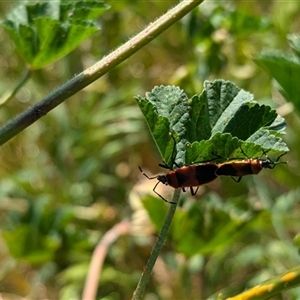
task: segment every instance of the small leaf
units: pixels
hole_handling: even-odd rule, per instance
[[[74,1],[65,3],[58,1],[52,1],[45,3],[38,3],[33,5],[27,4],[20,5],[10,12],[1,23],[4,28],[10,37],[15,43],[19,52],[31,69],[38,69],[43,67],[66,55],[74,49],[87,38],[100,29],[93,20],[100,16],[109,6],[103,2],[94,0],[96,1]]]

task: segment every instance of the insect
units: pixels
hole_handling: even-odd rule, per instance
[[[178,168],[174,169],[169,166],[164,162],[158,166],[170,170],[167,174],[155,176],[151,177],[144,173],[141,167],[139,168],[143,175],[150,180],[156,179],[158,180],[153,189],[153,192],[157,194],[160,198],[167,202],[174,204],[173,202],[168,201],[159,194],[156,190],[157,186],[161,183],[165,185],[168,185],[176,189],[181,188],[185,193],[186,188],[190,188],[191,194],[194,196],[198,192],[199,186],[210,182],[217,178],[216,172],[218,168],[218,165],[207,161],[202,162],[198,164],[193,165],[189,165],[181,167],[174,161],[173,164]],[[172,136],[174,141],[174,145],[171,157],[174,157],[174,153],[176,144],[174,137]],[[192,189],[197,186],[196,190]]]
[[[218,167],[215,173],[218,176],[231,176],[234,181],[239,182],[243,176],[257,174],[264,168],[272,169],[278,164],[285,164],[288,162],[279,162],[279,160],[282,156],[286,154],[286,152],[277,157],[276,161],[272,161],[268,156],[266,159],[256,158],[258,159],[252,159],[250,158],[242,160],[227,161],[227,162],[217,164]],[[232,177],[238,177],[237,180]]]
[[[156,190],[157,186],[161,183],[168,185],[174,188],[181,188],[185,193],[185,188],[190,188],[191,194],[194,196],[198,192],[199,186],[210,182],[217,178],[216,171],[218,167],[217,164],[209,163],[203,163],[205,164],[183,166],[171,171],[164,175],[161,175],[150,177],[145,173],[143,171],[140,166],[139,168],[143,175],[150,180],[154,179],[158,180],[153,189],[153,193],[154,192],[162,199],[166,202],[173,203],[173,202],[168,201],[159,194]],[[197,187],[195,191],[193,187]],[[164,165],[160,164],[161,168]],[[166,165],[165,167],[169,169]]]

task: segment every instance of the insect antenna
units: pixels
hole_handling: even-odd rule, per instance
[[[142,174],[148,179],[150,180],[155,179],[157,179],[159,175],[150,177],[151,176],[149,176],[145,173],[144,172],[140,166],[139,165],[139,169]],[[160,182],[159,180],[158,184]]]
[[[286,154],[288,153],[286,152],[284,153],[277,157],[278,158],[274,161],[272,161],[266,154],[268,165],[267,163],[265,167],[270,169],[274,169],[277,164],[287,164],[287,162],[281,162],[279,161],[281,157],[285,155]]]
[[[172,204],[176,204],[177,203],[173,202],[167,200],[161,195],[156,191],[157,186],[161,183],[168,185],[167,181],[166,176],[162,175],[158,175],[150,177],[144,172],[140,166],[139,165],[139,169],[144,176],[148,179],[151,180],[156,179],[158,180],[153,189],[153,192],[157,195],[163,200],[168,203]]]

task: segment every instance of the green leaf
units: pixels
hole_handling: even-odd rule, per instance
[[[287,36],[288,40],[291,48],[292,48],[294,52],[297,56],[299,59],[300,57],[300,35],[298,34],[290,34],[288,35]]]
[[[238,138],[230,136],[232,134],[226,134],[218,133],[209,140],[203,140],[200,142],[194,142],[191,146],[187,148],[186,154],[186,158],[187,162],[192,163],[199,163],[203,161],[208,161],[214,157],[219,156],[224,160],[230,157],[241,157],[243,156],[240,151],[240,147],[242,143]]]
[[[286,127],[286,123],[284,119],[284,118],[280,117],[282,116],[277,115],[276,119],[274,121],[269,127],[269,129],[274,131],[274,133],[275,135],[277,131],[279,135],[284,133],[285,127]]]
[[[4,28],[10,37],[15,43],[19,52],[31,69],[39,69],[51,63],[64,56],[73,50],[86,39],[100,29],[93,20],[100,16],[109,6],[102,1],[94,1],[78,1],[66,2],[52,1],[45,3],[38,3],[33,5],[25,4],[19,6],[12,10],[1,23]]]
[[[196,254],[208,254],[220,251],[233,242],[242,233],[242,229],[247,223],[252,216],[248,207],[238,208],[237,205],[230,202],[224,204],[222,200],[217,196],[212,194],[202,201],[195,203],[186,210],[178,210],[175,215],[172,224],[170,235],[177,252],[183,253],[188,256],[192,256]],[[164,202],[152,196],[147,196],[142,200],[144,206],[147,211],[149,217],[157,230],[160,230],[165,219],[167,211],[167,207]]]
[[[259,130],[254,134],[247,139],[247,141],[254,143],[261,146],[264,151],[268,151],[269,154],[279,152],[285,152],[289,151],[287,145],[283,142],[281,138],[277,136],[278,132],[277,134],[273,134],[273,131],[268,130],[263,128]],[[261,151],[259,155],[259,153],[253,153],[248,156],[250,157],[257,157],[261,155]]]
[[[236,87],[233,83],[222,80],[217,80],[212,82],[206,81],[201,95],[195,95],[189,100],[183,90],[173,86],[162,86],[154,88],[151,93],[147,93],[145,98],[137,95],[136,99],[146,119],[147,123],[163,159],[168,165],[175,160],[178,165],[188,164],[215,159],[219,155],[223,160],[234,157],[245,157],[244,152],[251,157],[259,157],[266,151],[272,150],[273,152],[288,151],[287,147],[280,137],[285,127],[284,119],[277,116],[276,111],[265,105],[260,105],[253,99],[253,95]],[[174,149],[174,140],[170,137],[170,132],[174,137],[177,143]],[[172,158],[173,147],[175,154]]]
[[[300,61],[294,57],[291,57],[291,55],[286,55],[277,51],[276,53],[267,53],[258,55],[254,60],[257,64],[265,70],[269,75],[275,79],[280,86],[279,89],[280,91],[286,99],[294,104],[298,111],[300,111],[300,88],[299,84],[300,76]]]
[[[262,105],[261,106],[257,104],[251,107],[248,102],[247,104],[241,106],[236,112],[233,117],[226,125],[223,132],[228,132],[242,140],[246,140],[250,136],[262,127],[270,125],[274,121],[276,117],[276,112],[269,107]]]
[[[143,205],[147,212],[149,217],[156,228],[158,232],[161,228],[165,220],[165,218],[167,211],[167,207],[164,202],[160,199],[151,195],[146,195],[142,200]]]
[[[189,111],[190,109],[187,95],[179,87],[171,86],[161,86],[159,87],[155,87],[151,92],[147,93],[145,98],[138,96],[136,98],[138,104],[146,119],[148,125],[161,155],[167,163],[171,162],[172,151],[174,146],[174,142],[170,137],[169,132],[173,132],[181,139],[177,145],[177,152],[176,161],[181,164],[184,160],[186,142],[185,138],[186,131],[185,126],[189,118]]]
[[[252,217],[251,213],[248,211],[239,209],[229,202],[225,203],[217,196],[211,195],[202,201],[196,203],[187,210],[183,210],[177,211],[172,224],[172,238],[177,251],[188,256],[192,256],[199,253],[204,254],[216,253],[229,245],[242,234],[243,228]]]
[[[253,96],[246,92],[242,91],[230,82],[221,80],[217,80],[213,82],[206,81],[204,84],[205,90],[202,92],[201,97],[202,101],[206,102],[208,106],[208,113],[210,117],[210,123],[212,127],[212,134],[219,132],[223,132],[224,126],[230,119],[232,115],[242,104],[253,100]]]

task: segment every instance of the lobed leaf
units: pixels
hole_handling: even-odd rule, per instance
[[[138,96],[136,99],[145,117],[163,160],[168,163],[183,165],[211,160],[216,160],[217,156],[223,161],[229,158],[245,158],[245,153],[249,157],[260,157],[264,152],[272,150],[272,152],[289,151],[286,145],[279,137],[284,133],[285,123],[283,118],[277,116],[276,111],[265,105],[260,105],[253,99],[253,95],[236,87],[232,82],[221,80],[216,80],[212,82],[206,81],[201,95],[195,95],[189,100],[183,90],[173,86],[166,86],[155,87],[145,98]],[[176,143],[176,149],[170,134],[174,136]],[[176,151],[172,158],[173,147]]]
[[[1,24],[16,45],[18,50],[31,69],[39,69],[51,63],[64,56],[73,50],[87,38],[99,30],[99,26],[93,21],[110,7],[102,1],[95,0],[93,1],[74,1],[70,2],[60,1],[51,1],[44,3],[38,3],[31,5],[27,3],[19,5],[7,15]]]

